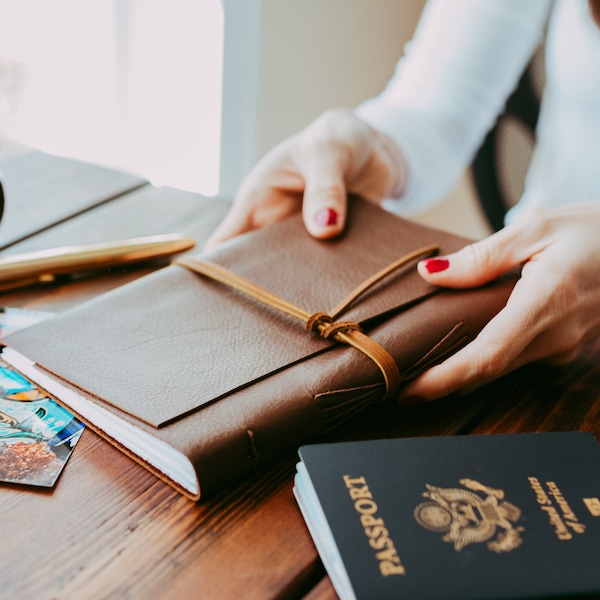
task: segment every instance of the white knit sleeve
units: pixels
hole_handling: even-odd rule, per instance
[[[393,206],[393,210],[406,214],[427,208],[442,198],[452,187],[472,159],[487,132],[492,126],[542,37],[552,0],[429,0],[412,41],[407,44],[404,55],[399,61],[393,78],[381,94],[356,108],[358,116],[391,137],[403,153],[408,166],[409,178],[401,197]]]

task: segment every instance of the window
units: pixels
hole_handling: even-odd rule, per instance
[[[330,106],[353,106],[381,90],[393,72],[394,65],[415,24],[424,0],[139,0],[0,0],[0,133],[50,152],[133,171],[159,185],[163,184],[211,195],[233,196],[241,180],[263,154],[281,140],[297,131]]]
[[[223,44],[223,8],[220,0],[53,0],[0,0],[0,134],[43,150],[128,170],[141,175],[158,185],[169,185],[212,195],[218,192]]]

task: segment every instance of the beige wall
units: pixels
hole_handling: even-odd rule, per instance
[[[223,0],[225,24],[221,170],[221,195],[233,195],[241,179],[266,152],[280,141],[301,129],[326,109],[337,106],[353,107],[365,99],[380,92],[390,78],[405,43],[412,35],[425,0],[242,0]]]
[[[260,63],[256,150],[257,155],[262,155],[276,143],[304,126],[326,109],[336,106],[352,107],[371,96],[379,93],[393,74],[393,70],[407,40],[411,37],[425,0],[263,0],[260,45],[261,58]]]
[[[422,213],[410,216],[414,220],[473,239],[480,239],[489,235],[492,231],[479,202],[476,193],[470,170],[468,170],[463,176],[453,191],[440,203],[434,207]]]
[[[243,175],[275,144],[301,129],[326,109],[339,106],[352,107],[381,91],[391,76],[405,44],[412,36],[425,0],[253,0],[259,10],[258,22],[255,22],[258,43],[257,54],[251,56],[252,42],[248,43],[244,59],[247,69],[238,75],[239,80],[256,70],[256,79],[250,78],[246,86],[248,93],[242,100],[245,116],[238,123],[234,132],[246,126],[246,136],[237,146],[225,136],[223,161],[240,152],[241,144],[250,140],[239,160],[239,172]],[[448,201],[421,215],[415,215],[416,219],[471,237],[481,238],[487,231],[486,223],[474,202],[469,178],[465,177]],[[239,27],[246,32],[255,12],[249,13],[246,22],[240,22]],[[226,194],[232,190],[226,184],[224,189]],[[243,20],[237,10],[234,17]],[[228,14],[225,0],[226,28]],[[233,122],[225,120],[225,126]]]

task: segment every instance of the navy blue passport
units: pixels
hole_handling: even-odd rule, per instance
[[[556,432],[409,438],[308,445],[301,447],[293,491],[337,594],[343,599],[490,599],[600,597],[600,446],[591,434],[576,432]]]

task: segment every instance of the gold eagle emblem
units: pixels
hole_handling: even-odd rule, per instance
[[[513,525],[521,518],[521,510],[511,503],[504,500],[504,491],[491,488],[471,479],[462,479],[458,482],[465,487],[443,488],[426,484],[427,491],[422,494],[428,500],[419,504],[414,511],[414,517],[421,526],[431,531],[444,533],[442,540],[453,544],[455,550],[459,551],[471,544],[487,542],[486,546],[491,551],[498,553],[511,551],[519,547],[523,542],[521,534],[525,527]]]

